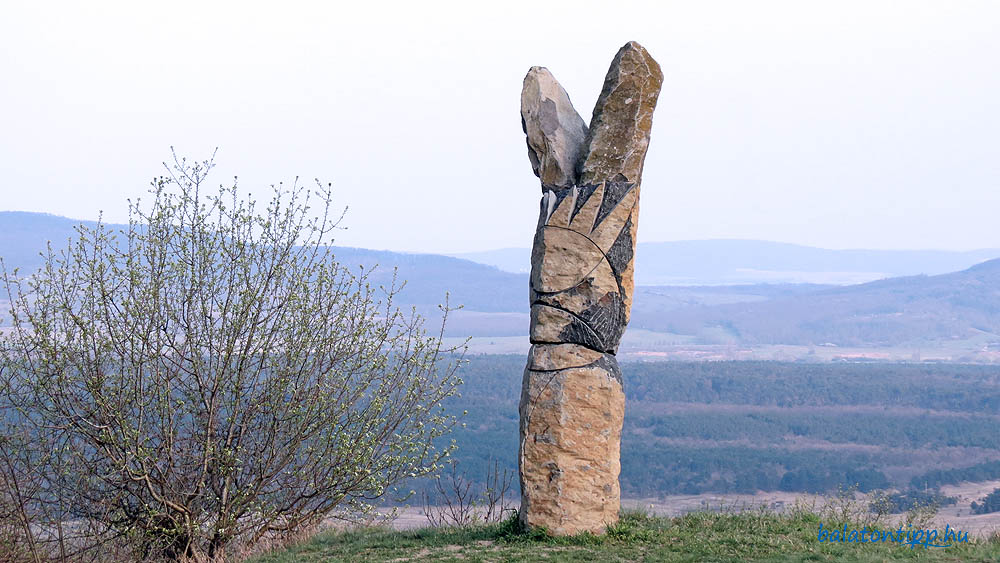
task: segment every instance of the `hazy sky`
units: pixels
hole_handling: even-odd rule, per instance
[[[721,238],[766,239],[835,248],[1000,248],[1000,3],[989,1],[690,2],[443,3],[297,2],[6,2],[0,22],[0,209],[42,211],[79,218],[126,219],[126,198],[142,196],[172,145],[189,157],[204,158],[219,146],[216,184],[238,175],[248,191],[297,176],[333,181],[340,204],[351,207],[337,244],[408,251],[453,252],[531,245],[540,187],[530,168],[518,115],[522,76],[532,64],[547,66],[566,88],[580,113],[588,120],[611,58],[624,42],[637,39],[661,63],[665,76],[643,180],[639,241]]]

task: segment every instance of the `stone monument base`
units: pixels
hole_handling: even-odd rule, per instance
[[[620,373],[614,356],[595,352],[573,344],[533,345],[524,375],[520,405],[521,426],[520,465],[522,498],[521,523],[530,528],[542,527],[556,535],[568,535],[584,532],[603,533],[608,525],[617,522],[620,505],[619,475],[620,471],[620,442],[625,402]],[[573,358],[577,367],[546,370],[553,355]]]

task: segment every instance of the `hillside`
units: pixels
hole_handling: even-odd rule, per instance
[[[853,286],[822,289],[818,291],[784,296],[761,302],[698,306],[673,309],[668,316],[643,309],[634,312],[632,326],[649,330],[685,334],[700,334],[710,327],[721,328],[735,340],[747,345],[764,344],[831,344],[839,346],[900,346],[934,340],[965,340],[980,337],[989,342],[1000,342],[1000,260],[991,260],[963,271],[935,276],[917,276],[889,279]]]
[[[500,271],[494,267],[445,256],[429,254],[413,254],[335,246],[335,256],[341,264],[352,267],[363,265],[367,268],[378,266],[371,280],[381,284],[392,283],[392,267],[398,267],[399,279],[408,281],[400,303],[415,306],[426,312],[434,312],[449,291],[451,305],[462,304],[470,310],[492,312],[526,310],[527,276]],[[0,254],[8,268],[19,267],[25,272],[37,269],[43,263],[39,253],[45,249],[46,241],[52,241],[55,249],[65,245],[65,241],[75,235],[74,226],[82,223],[92,228],[96,223],[91,221],[81,221],[47,214],[0,211]],[[125,226],[110,224],[115,229]]]
[[[1000,249],[986,249],[963,252],[927,250],[832,250],[785,243],[748,240],[696,240],[664,242],[640,242],[637,249],[636,280],[638,285],[719,285],[777,283],[810,283],[843,284],[867,282],[883,278],[923,274],[934,275],[965,269],[983,261],[1000,257]],[[496,250],[452,255],[457,257],[495,266],[506,271],[524,273],[528,271],[530,250],[526,248],[508,248]]]
[[[760,347],[778,345],[813,346],[907,347],[914,350],[929,343],[962,343],[960,356],[995,349],[1000,352],[1000,258],[981,263],[981,259],[999,251],[956,253],[929,251],[828,251],[793,245],[752,241],[691,241],[674,243],[648,243],[641,246],[640,277],[657,278],[656,272],[696,276],[713,282],[707,286],[640,285],[636,288],[631,323],[624,347],[631,352],[657,351],[668,345]],[[397,304],[416,307],[434,321],[447,292],[452,305],[465,306],[450,317],[449,336],[510,337],[523,340],[528,328],[527,275],[455,257],[335,247],[336,259],[349,267],[378,265],[371,279],[380,284],[391,283],[394,266],[407,284]],[[28,272],[42,263],[38,254],[49,240],[59,243],[73,235],[74,220],[38,213],[0,212],[0,253],[8,267],[17,266]],[[968,268],[959,272],[889,278],[857,285],[786,283],[721,285],[735,270],[760,272],[903,271],[934,271],[959,266]],[[645,330],[648,338],[635,340]],[[509,249],[510,259],[520,250]]]

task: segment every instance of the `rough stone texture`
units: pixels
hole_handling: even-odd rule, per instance
[[[545,226],[536,232],[536,237],[532,251],[532,262],[546,264],[546,268],[532,269],[531,280],[532,288],[539,292],[551,293],[568,290],[576,285],[604,259],[604,252],[586,236],[569,229],[549,226]]]
[[[522,520],[528,527],[543,527],[555,535],[569,535],[585,531],[602,532],[607,523],[615,523],[620,505],[620,491],[618,477],[620,470],[620,442],[625,398],[620,382],[613,378],[605,367],[596,363],[588,367],[572,367],[555,371],[525,370],[520,407],[522,449],[531,452],[531,471],[522,471]],[[615,362],[614,356],[606,355],[608,362]]]
[[[531,68],[524,79],[521,98],[522,127],[527,137],[528,151],[533,170],[540,179],[544,187],[556,188],[573,186],[576,182],[577,169],[583,158],[588,125],[573,107],[568,95],[546,68],[537,66]]]
[[[529,357],[528,369],[538,371],[550,371],[572,367],[580,367],[594,363],[601,359],[603,354],[582,346],[570,344],[557,344],[553,345],[539,344],[532,347],[532,353]]]
[[[624,411],[624,390],[615,354],[628,321],[631,306],[641,173],[662,76],[658,65],[639,44],[630,41],[615,55],[588,129],[570,103],[569,98],[547,70],[534,66],[526,77],[522,94],[522,123],[527,137],[532,168],[541,180],[543,192],[532,254],[530,351],[522,385],[519,465],[522,495],[521,520],[528,527],[543,527],[555,534],[600,533],[617,520],[619,506],[620,437]]]
[[[595,184],[609,180],[621,180],[638,183],[641,177],[644,160],[649,141],[653,114],[663,79],[662,71],[646,50],[636,42],[629,42],[617,53],[606,76],[603,88],[594,110],[587,138],[587,153],[579,180],[580,184]]]
[[[550,294],[534,293],[532,303],[543,305],[548,305],[580,314],[596,306],[607,303],[608,296],[619,292],[618,280],[607,259],[602,259],[594,269],[586,275],[584,279],[569,290]]]

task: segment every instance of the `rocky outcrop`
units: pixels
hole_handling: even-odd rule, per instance
[[[532,253],[530,351],[522,385],[519,463],[522,495],[520,517],[527,527],[542,527],[557,535],[583,532],[602,533],[608,524],[616,523],[620,504],[620,439],[624,410],[622,380],[615,354],[629,317],[633,288],[633,269],[641,174],[663,73],[642,46],[631,41],[618,52],[610,67],[589,128],[573,108],[566,93],[545,68],[533,67],[525,78],[521,101],[522,123],[527,136],[531,165],[542,184],[543,193]]]

